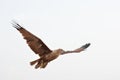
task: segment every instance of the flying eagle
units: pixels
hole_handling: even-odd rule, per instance
[[[28,45],[33,51],[34,53],[39,55],[40,58],[31,62],[30,61],[30,65],[35,65],[35,69],[40,68],[45,68],[49,62],[57,58],[59,58],[57,57],[64,54],[73,53],[78,53],[82,51],[83,51],[90,46],[90,43],[88,43],[82,46],[81,47],[71,51],[64,51],[63,49],[59,49],[53,50],[49,49],[42,40],[31,33],[24,28],[20,25],[14,21],[13,20],[12,26],[13,24],[13,28],[14,26],[22,35],[26,41]]]

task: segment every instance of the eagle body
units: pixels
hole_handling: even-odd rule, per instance
[[[47,61],[51,61],[55,59],[60,56],[63,51],[62,49],[59,49],[55,50],[49,54],[47,55],[45,55],[45,60]]]
[[[88,43],[82,46],[81,47],[71,51],[64,51],[63,49],[59,49],[53,50],[49,49],[46,45],[41,39],[34,35],[30,32],[28,31],[20,25],[18,23],[14,22],[11,24],[13,24],[13,28],[14,27],[21,33],[23,37],[26,41],[28,45],[34,53],[38,55],[40,58],[31,62],[30,61],[30,65],[35,65],[36,70],[38,68],[45,68],[46,67],[48,63],[57,58],[61,55],[71,53],[78,53],[82,51],[83,51],[90,46],[90,43]]]

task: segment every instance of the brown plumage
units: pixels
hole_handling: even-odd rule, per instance
[[[48,48],[42,40],[31,33],[17,23],[15,22],[11,23],[13,24],[13,28],[14,26],[22,35],[26,41],[29,47],[33,50],[35,54],[38,54],[40,58],[29,63],[32,65],[36,64],[35,67],[36,69],[40,67],[41,68],[45,68],[49,62],[55,59],[60,55],[66,54],[69,53],[78,53],[84,50],[91,45],[89,44],[91,43],[88,43],[79,48],[72,51],[64,51],[63,49],[51,50]]]

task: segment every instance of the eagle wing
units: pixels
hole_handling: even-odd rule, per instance
[[[17,23],[15,22],[13,22],[13,27],[15,27],[22,35],[31,49],[37,54],[40,56],[42,56],[46,54],[48,54],[52,52],[43,42],[43,41],[28,31]]]
[[[60,54],[63,54],[74,53],[78,53],[85,50],[86,49],[92,44],[88,43],[84,45],[79,48],[76,49],[71,51],[62,51],[64,52]]]

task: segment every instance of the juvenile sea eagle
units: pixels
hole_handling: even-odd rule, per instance
[[[88,43],[82,46],[81,47],[71,51],[65,51],[62,49],[50,50],[41,39],[37,37],[28,31],[20,25],[17,23],[13,21],[12,26],[13,24],[13,28],[14,26],[22,35],[26,41],[29,47],[32,49],[34,53],[39,55],[40,58],[31,62],[30,61],[30,65],[32,65],[37,64],[35,66],[36,70],[38,68],[45,68],[49,62],[55,59],[59,56],[64,54],[73,53],[78,53],[82,51],[83,51],[90,46],[90,43]]]

